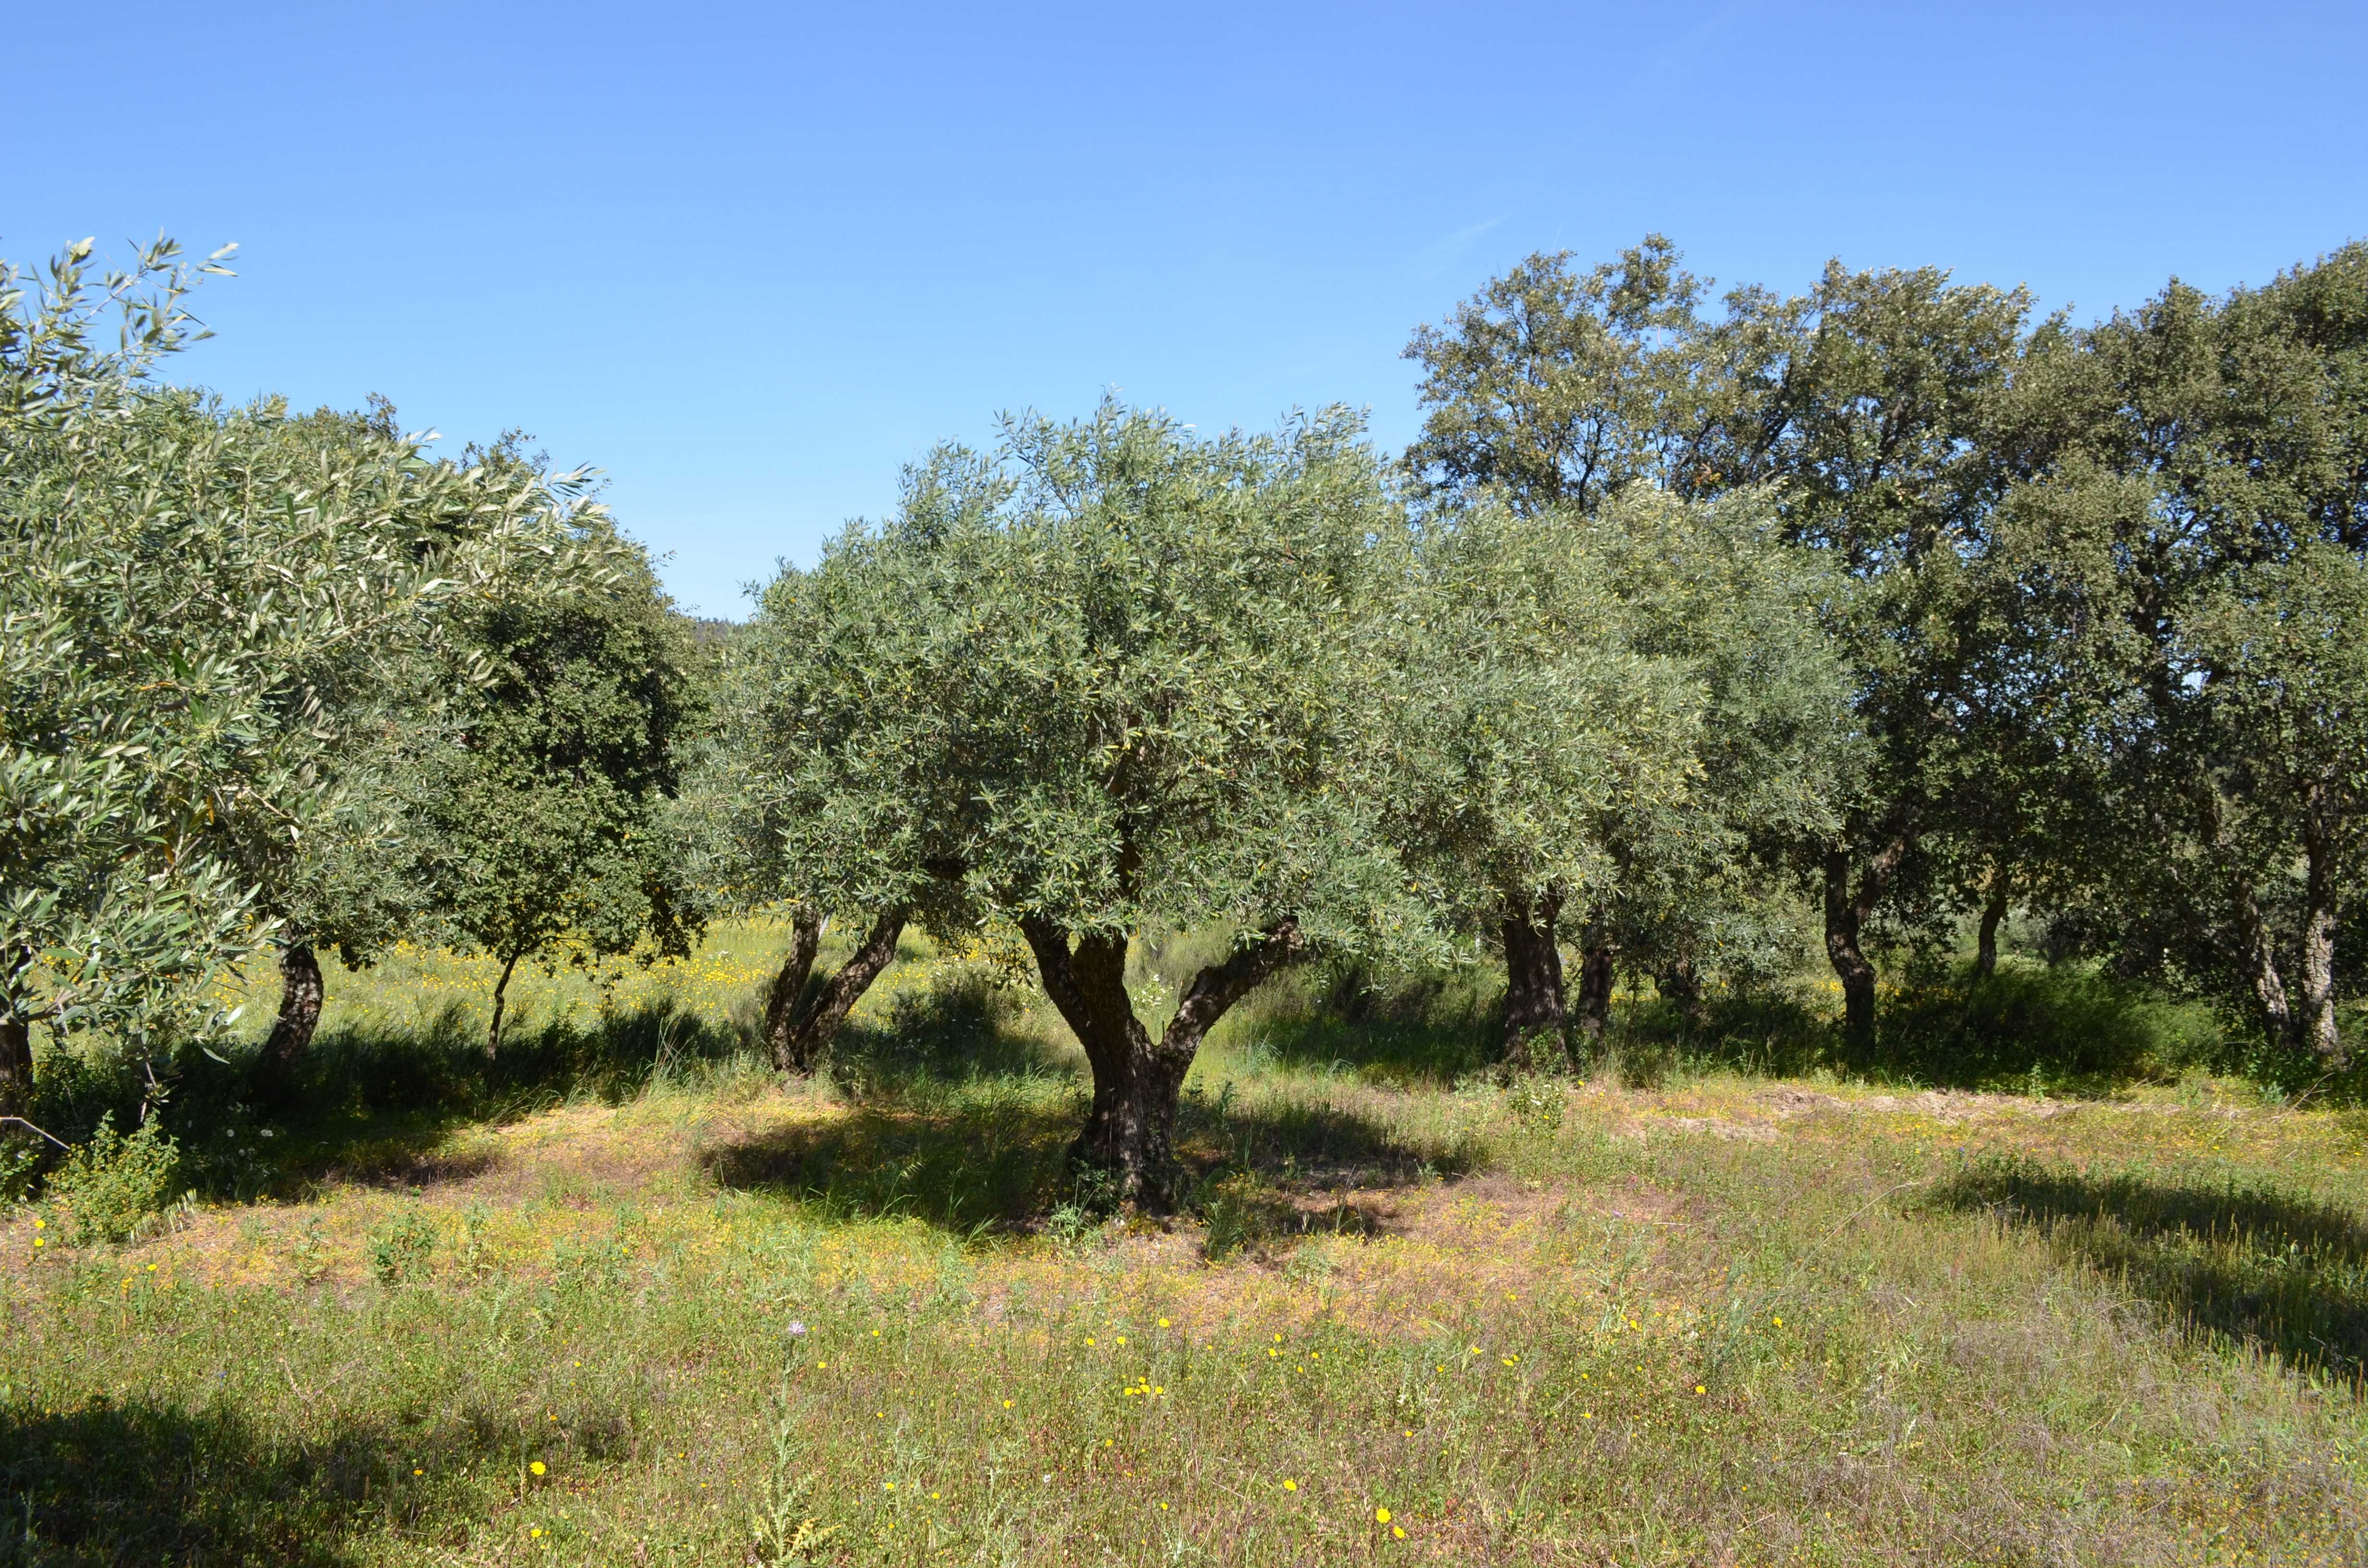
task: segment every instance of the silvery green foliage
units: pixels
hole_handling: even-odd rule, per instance
[[[418,441],[359,420],[289,420],[276,403],[233,410],[156,381],[159,359],[203,333],[182,306],[195,276],[170,241],[157,241],[127,270],[93,280],[85,241],[37,278],[0,267],[0,1025],[102,1026],[134,1042],[198,1025],[197,982],[252,949],[283,915],[315,918],[355,858],[332,852],[333,840],[381,831],[359,790],[359,720],[384,671],[436,637],[446,607],[496,580],[575,551],[585,506],[567,486],[432,460]],[[122,319],[113,347],[99,343],[108,315]]]
[[[1601,888],[1613,938],[1636,969],[1656,972],[1682,960],[1707,977],[1754,978],[1788,967],[1799,958],[1794,883],[1787,861],[1795,846],[1828,836],[1866,760],[1867,738],[1854,718],[1842,653],[1823,624],[1847,585],[1821,555],[1786,545],[1769,494],[1747,490],[1713,502],[1685,502],[1648,485],[1627,489],[1584,528],[1584,551],[1618,608],[1619,638],[1636,655],[1672,666],[1696,693],[1689,788],[1634,791],[1602,818],[1599,831],[1617,870]]]
[[[849,528],[812,572],[786,571],[766,590],[751,661],[746,746],[750,852],[766,891],[837,908],[910,903],[940,926],[996,915],[1042,919],[1078,933],[1217,920],[1249,933],[1288,915],[1313,944],[1373,949],[1425,939],[1426,919],[1378,825],[1370,733],[1385,690],[1363,619],[1392,600],[1406,528],[1354,415],[1339,409],[1294,419],[1275,436],[1201,437],[1161,414],[1106,403],[1087,421],[1008,418],[994,455],[944,448],[906,473],[903,506],[885,524]]]
[[[1591,920],[1631,965],[1649,971],[1679,958],[1706,972],[1755,973],[1789,956],[1782,855],[1798,838],[1831,829],[1836,779],[1853,741],[1843,671],[1817,615],[1835,585],[1813,557],[1782,544],[1766,498],[1749,493],[1715,504],[1685,501],[1639,483],[1589,512],[1557,505],[1519,515],[1490,501],[1432,515],[1413,552],[1406,603],[1392,620],[1391,822],[1422,888],[1458,930],[1493,943],[1505,919],[1535,920],[1553,910],[1566,937]]]
[[[1598,530],[1575,509],[1550,508],[1524,517],[1487,501],[1434,517],[1412,551],[1405,601],[1388,623],[1390,699],[1379,716],[1388,727],[1387,812],[1393,837],[1404,846],[1414,886],[1461,932],[1491,939],[1508,914],[1543,899],[1568,906],[1604,899],[1621,879],[1611,828],[1649,811],[1681,812],[1696,785],[1703,693],[1685,662],[1639,650]]]

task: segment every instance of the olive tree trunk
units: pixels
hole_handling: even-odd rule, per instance
[[[507,988],[523,952],[514,952],[506,958],[492,995],[492,1013],[484,1053],[489,1062],[496,1059],[505,1018]]]
[[[1607,922],[1600,912],[1589,921],[1582,933],[1577,1031],[1589,1053],[1600,1053],[1608,1028],[1615,975],[1615,950]]]
[[[290,942],[281,953],[282,993],[275,1022],[262,1051],[266,1073],[283,1076],[305,1055],[316,1030],[325,994],[323,973],[314,950],[305,943]]]
[[[1086,1051],[1093,1074],[1093,1098],[1086,1124],[1069,1151],[1074,1164],[1109,1175],[1121,1202],[1144,1211],[1164,1213],[1175,1206],[1179,1171],[1174,1152],[1175,1123],[1181,1084],[1204,1037],[1228,1009],[1269,975],[1305,956],[1305,944],[1295,920],[1285,918],[1191,979],[1167,1028],[1156,1040],[1135,1016],[1125,983],[1127,938],[1123,933],[1094,932],[1076,937],[1055,923],[1031,916],[1020,922],[1048,995]]]
[[[32,954],[22,949],[9,949],[0,958],[0,1116],[23,1116],[30,1108],[33,1086],[33,1067],[29,1000],[18,989],[32,962]]]
[[[1507,971],[1504,1061],[1510,1066],[1522,1069],[1532,1065],[1531,1047],[1539,1040],[1551,1040],[1560,1052],[1568,1052],[1565,984],[1556,927],[1560,906],[1560,897],[1550,893],[1531,901],[1522,894],[1508,895],[1501,927]]]
[[[910,918],[909,909],[900,905],[881,913],[861,944],[836,973],[817,986],[810,983],[822,933],[820,913],[801,907],[794,916],[791,947],[774,983],[765,1021],[766,1038],[777,1070],[800,1075],[811,1074],[820,1056],[861,995],[894,959],[898,942]]]
[[[1690,1033],[1704,1028],[1708,1020],[1703,987],[1693,957],[1686,952],[1671,957],[1655,978],[1661,996],[1674,1006],[1684,1029]]]
[[[2001,868],[1993,870],[1988,892],[1978,926],[1975,977],[1976,981],[1986,981],[1995,976],[1998,954],[1998,937],[2000,926],[2008,911],[2009,887],[2007,872]]]
[[[1825,941],[1829,962],[1843,990],[1846,1032],[1854,1044],[1871,1043],[1875,1025],[1877,971],[1861,945],[1864,926],[1890,885],[1914,840],[1907,824],[1896,817],[1889,837],[1853,881],[1851,857],[1840,845],[1829,848],[1823,860]]]
[[[29,1019],[12,1013],[0,1017],[0,1116],[23,1116],[30,1107],[33,1081]]]

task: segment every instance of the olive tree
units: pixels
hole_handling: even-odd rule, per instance
[[[767,998],[762,1029],[778,1069],[808,1074],[850,1010],[892,960],[903,930],[916,920],[946,932],[977,922],[962,874],[978,823],[973,783],[963,771],[953,710],[934,699],[962,670],[937,668],[946,620],[960,616],[976,541],[991,539],[1014,483],[993,462],[951,449],[905,471],[899,511],[877,528],[852,527],[829,543],[814,571],[785,567],[767,588],[732,674],[716,779],[730,804],[738,862],[730,880],[748,901],[788,904],[792,939]],[[825,922],[846,917],[862,933],[848,960],[826,977],[814,974]]]
[[[1569,1042],[1561,946],[1566,912],[1579,919],[1604,901],[1620,874],[1607,824],[1647,809],[1680,810],[1694,783],[1702,695],[1684,665],[1637,651],[1589,519],[1573,508],[1551,508],[1528,518],[1487,501],[1436,517],[1413,546],[1402,607],[1381,625],[1394,645],[1383,665],[1390,698],[1378,715],[1385,734],[1387,823],[1418,891],[1452,929],[1495,946],[1506,964],[1505,1050],[1508,1062],[1528,1065],[1540,1040],[1561,1051]]]
[[[1982,568],[1993,514],[2017,472],[2013,447],[1994,437],[2028,338],[2026,292],[1954,284],[1939,269],[1852,271],[1834,262],[1808,294],[1787,299],[1752,287],[1729,290],[1717,318],[1700,308],[1709,284],[1679,272],[1668,244],[1655,236],[1611,266],[1577,276],[1563,256],[1532,257],[1460,309],[1448,328],[1419,330],[1407,352],[1425,365],[1426,423],[1407,459],[1434,492],[1496,484],[1525,513],[1568,506],[1593,516],[1641,481],[1688,498],[1767,484],[1787,542],[1825,554],[1847,587],[1822,597],[1819,616],[1846,660],[1861,752],[1830,813],[1793,854],[1822,896],[1826,945],[1854,1036],[1873,1029],[1876,975],[1865,935],[1887,902],[1935,863],[1930,848],[1958,827],[1958,781],[1981,763],[1971,740],[1997,729],[1970,720],[1997,689],[1981,667],[1995,578]]]
[[[861,618],[830,624],[891,738],[943,774],[910,798],[927,853],[894,852],[894,876],[950,879],[973,910],[1015,923],[1035,957],[1045,992],[1083,1047],[1093,1074],[1093,1102],[1072,1157],[1108,1175],[1120,1199],[1155,1209],[1176,1198],[1175,1117],[1182,1081],[1210,1028],[1268,976],[1324,949],[1387,940],[1422,928],[1375,822],[1369,788],[1372,649],[1358,631],[1398,558],[1389,547],[1404,528],[1354,416],[1338,410],[1292,421],[1275,436],[1201,438],[1164,415],[1107,403],[1084,422],[1008,418],[979,504],[935,507],[926,521],[842,541],[817,574],[878,574],[883,590],[845,596]],[[1131,939],[1148,929],[1211,924],[1228,933],[1225,953],[1187,981],[1173,1014],[1155,1029],[1138,1015],[1125,978]],[[859,755],[883,736],[857,728],[840,744]],[[844,797],[859,827],[872,810],[860,789]],[[975,460],[948,451],[937,462],[960,472]],[[892,757],[877,778],[897,778],[905,762]]]
[[[1685,789],[1638,790],[1611,801],[1594,829],[1611,865],[1578,932],[1583,977],[1579,1031],[1600,1040],[1616,965],[1653,975],[1662,994],[1691,1019],[1699,1017],[1706,980],[1762,975],[1792,960],[1791,875],[1796,846],[1828,836],[1864,746],[1843,658],[1827,626],[1833,597],[1846,586],[1819,555],[1785,543],[1771,498],[1764,490],[1743,491],[1713,502],[1684,501],[1653,485],[1631,487],[1581,530],[1587,557],[1614,611],[1609,629],[1635,657],[1668,669],[1692,690]]]
[[[161,360],[200,333],[182,304],[196,277],[171,242],[158,241],[128,269],[94,281],[85,241],[54,261],[40,282],[0,271],[0,1097],[21,1100],[30,1077],[29,1026],[104,1027],[142,1051],[165,1034],[203,1026],[197,983],[264,942],[325,884],[324,846],[360,806],[346,766],[356,693],[374,687],[373,670],[427,640],[450,597],[567,530],[549,494],[426,458],[416,444],[390,436],[324,440],[290,425],[277,403],[233,410],[156,381]],[[121,312],[118,347],[97,347],[101,319]]]

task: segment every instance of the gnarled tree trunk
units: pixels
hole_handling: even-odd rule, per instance
[[[823,918],[819,911],[802,903],[793,909],[791,943],[768,995],[762,1029],[776,1071],[788,1072],[793,1067],[788,1040],[791,1020],[805,999],[823,930]]]
[[[1607,922],[1600,911],[1588,924],[1581,937],[1581,956],[1577,1009],[1577,1031],[1589,1053],[1600,1053],[1607,1030],[1615,980],[1615,949]]]
[[[864,939],[837,972],[817,987],[807,984],[821,936],[819,916],[802,911],[795,926],[791,951],[779,976],[768,1008],[767,1035],[776,1067],[801,1075],[811,1074],[821,1053],[865,991],[894,960],[899,939],[910,918],[910,909],[898,905],[881,913]]]
[[[284,1076],[307,1051],[317,1028],[324,995],[324,976],[314,950],[303,942],[290,942],[281,953],[282,994],[275,1022],[262,1050],[265,1071],[274,1076]]]
[[[1127,938],[1122,933],[1095,932],[1076,937],[1053,922],[1031,916],[1021,921],[1047,994],[1082,1044],[1093,1073],[1093,1099],[1086,1125],[1069,1152],[1073,1162],[1112,1177],[1120,1201],[1146,1211],[1165,1212],[1176,1202],[1178,1168],[1174,1153],[1174,1130],[1180,1086],[1204,1036],[1235,1003],[1281,967],[1304,956],[1305,946],[1295,919],[1282,919],[1220,962],[1202,969],[1187,986],[1173,1018],[1156,1040],[1135,1017],[1124,981]]]
[[[485,1055],[489,1062],[496,1059],[505,1018],[507,988],[523,952],[517,952],[507,956],[492,995],[493,1008],[485,1047]]]
[[[30,1044],[30,1021],[18,1015],[0,1016],[0,1116],[22,1116],[29,1109],[33,1086],[33,1065]]]
[[[1508,895],[1501,926],[1507,968],[1505,1059],[1509,1067],[1523,1068],[1532,1065],[1531,1046],[1538,1040],[1549,1038],[1563,1053],[1568,1051],[1565,980],[1556,928],[1561,900],[1550,892],[1531,902],[1524,895]]]
[[[1913,841],[1907,824],[1896,812],[1891,835],[1882,848],[1872,858],[1853,887],[1850,853],[1839,844],[1827,851],[1823,862],[1825,938],[1829,962],[1844,990],[1846,1032],[1854,1044],[1871,1043],[1875,1024],[1877,974],[1861,944],[1864,925],[1894,879]]]
[[[1998,936],[2000,925],[2008,911],[2009,878],[2003,867],[1992,870],[1989,888],[1978,927],[1975,978],[1984,982],[1995,976],[1998,958]]]

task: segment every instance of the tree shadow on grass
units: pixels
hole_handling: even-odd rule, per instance
[[[800,1121],[706,1153],[701,1161],[711,1177],[727,1188],[776,1192],[848,1218],[911,1217],[963,1236],[1032,1233],[1058,1210],[1091,1208],[1093,1187],[1071,1167],[1066,1153],[1084,1119],[1087,1100],[1081,1085],[1052,1089],[1038,1079],[977,1083],[963,1096],[862,1102],[831,1121]],[[1186,1108],[1178,1138],[1188,1209],[1220,1186],[1247,1176],[1265,1196],[1275,1225],[1288,1218],[1301,1229],[1374,1231],[1382,1225],[1378,1205],[1336,1195],[1340,1189],[1397,1185],[1424,1177],[1462,1176],[1473,1163],[1469,1151],[1417,1145],[1357,1111],[1326,1106],[1284,1105],[1243,1108],[1202,1103]]]
[[[1273,983],[1244,1005],[1224,1027],[1228,1049],[1239,1054],[1253,1070],[1269,1064],[1302,1071],[1349,1074],[1367,1081],[1408,1086],[1446,1085],[1491,1064],[1500,1052],[1503,1006],[1493,991],[1493,979],[1455,972],[1377,983],[1356,968],[1332,971],[1304,971]]]
[[[357,1560],[340,1543],[366,1524],[404,1524],[432,1505],[433,1494],[409,1473],[434,1464],[435,1445],[369,1426],[356,1426],[322,1444],[267,1439],[237,1414],[221,1410],[192,1412],[142,1400],[56,1412],[0,1411],[0,1562],[66,1565],[142,1563],[275,1564],[328,1568]]]
[[[2036,1229],[2068,1256],[2118,1277],[2181,1322],[2357,1384],[2368,1371],[2368,1226],[2354,1210],[2261,1188],[2210,1187],[2154,1180],[2137,1175],[2098,1176],[2020,1159],[1998,1159],[1971,1168],[1934,1194],[1938,1207],[1989,1212],[2009,1225]]]
[[[185,1178],[211,1196],[245,1201],[267,1195],[295,1198],[323,1179],[425,1186],[473,1175],[483,1165],[444,1156],[438,1149],[458,1126],[510,1120],[580,1097],[617,1104],[645,1088],[655,1073],[726,1072],[749,1046],[739,1029],[712,1024],[664,1002],[588,1019],[567,1014],[509,1033],[497,1058],[487,1059],[476,1023],[457,1002],[417,1028],[342,1028],[324,1030],[290,1073],[266,1074],[256,1051],[224,1060],[194,1051],[183,1052],[167,1115],[183,1149]]]

